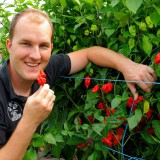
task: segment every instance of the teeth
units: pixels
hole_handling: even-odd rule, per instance
[[[32,63],[26,63],[27,65],[33,67],[38,66],[37,62],[36,64]]]

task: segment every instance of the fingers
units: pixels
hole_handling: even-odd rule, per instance
[[[138,86],[146,92],[149,93],[153,87],[154,83],[157,79],[157,77],[153,69],[149,67],[147,67],[147,71],[143,73],[145,74],[143,75],[141,80],[142,82],[137,83]]]
[[[136,75],[132,80],[133,81],[135,81],[135,83],[127,83],[127,85],[134,96],[134,99],[137,99],[138,95],[137,93],[136,95],[136,88],[135,84],[136,84],[143,90],[148,93],[150,92],[153,87],[154,83],[157,79],[157,77],[154,70],[150,67],[143,65],[141,65],[140,69],[139,67],[139,71],[138,73],[138,69]]]
[[[154,70],[152,69],[154,68],[148,67],[147,69],[149,73],[150,73],[154,80],[152,81],[157,81],[157,76]]]
[[[43,100],[45,98],[49,91],[49,87],[50,88],[48,84],[44,84],[40,91],[39,92],[38,96],[40,96]]]
[[[49,85],[47,84],[45,84],[40,90],[37,95],[37,97],[42,103],[44,107],[50,107],[48,108],[52,107],[53,107],[53,106],[55,99],[54,91],[50,89]]]
[[[151,90],[153,86],[153,84],[152,81],[149,80],[149,78],[151,78],[151,77],[149,77],[149,75],[148,75],[149,78],[147,78],[147,76],[144,76],[143,80],[139,82],[137,82],[137,84],[140,88],[143,89],[145,92],[149,93]]]
[[[138,93],[136,93],[136,89],[135,84],[131,83],[127,83],[127,85],[134,97],[134,99],[135,101],[138,97]]]
[[[53,106],[55,99],[54,91],[50,90],[49,91],[44,100],[44,103],[49,105],[51,108]]]

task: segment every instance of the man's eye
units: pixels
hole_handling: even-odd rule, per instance
[[[42,48],[48,48],[50,46],[46,45],[41,45]]]
[[[21,43],[22,45],[29,46],[29,43],[26,43],[25,42]]]

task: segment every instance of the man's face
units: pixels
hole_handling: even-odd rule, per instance
[[[12,40],[7,40],[7,44],[8,50],[10,54],[10,71],[12,75],[12,76],[16,76],[16,78],[18,78],[26,80],[34,80],[36,79],[38,75],[40,70],[45,68],[48,63],[49,59],[50,59],[51,53],[53,46],[51,42],[51,38],[52,32],[51,28],[47,20],[40,22],[42,23],[31,20],[27,17],[22,17],[17,23],[15,27],[13,38]]]

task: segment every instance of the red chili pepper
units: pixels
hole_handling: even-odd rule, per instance
[[[90,121],[93,125],[94,121],[93,115],[89,115],[91,116],[88,116],[89,121]]]
[[[104,143],[109,146],[112,147],[112,141],[105,137],[103,139],[102,137],[102,141],[101,139],[102,143]]]
[[[46,82],[46,75],[43,70],[40,70],[40,72],[37,78],[37,81],[39,85],[44,85]]]
[[[86,145],[86,144],[82,142],[83,143],[79,143],[75,146],[80,147],[85,147]]]
[[[151,119],[153,110],[150,108],[148,112],[147,111],[146,116],[147,120],[150,120]]]
[[[113,87],[113,84],[109,82],[105,84],[104,84],[101,89],[104,93],[108,93],[108,92],[112,91]]]
[[[82,119],[80,118],[78,118],[78,121],[79,125],[82,125]]]
[[[106,110],[106,114],[107,116],[111,116],[111,114],[115,114],[113,113],[117,110],[116,109],[108,108]]]
[[[92,138],[88,138],[88,143],[91,145],[93,141],[93,139]]]
[[[158,64],[156,65],[160,64],[160,52],[158,53],[157,53],[156,57],[154,59],[155,64]]]
[[[98,108],[104,110],[106,109],[106,105],[102,102],[99,102],[98,104]]]
[[[95,85],[92,89],[92,92],[98,92],[98,91],[100,87],[99,85]]]
[[[149,128],[147,132],[149,135],[153,135],[154,133],[154,129],[153,128]]]
[[[91,80],[92,79],[88,76],[86,76],[84,82],[84,83],[87,89],[89,87]]]
[[[115,135],[113,139],[113,146],[118,145],[120,140],[122,139],[122,136],[120,135]]]

